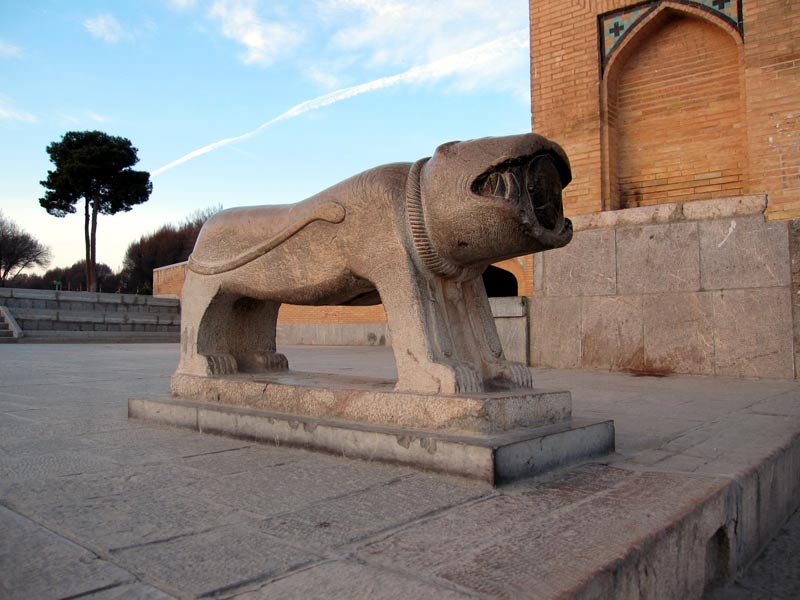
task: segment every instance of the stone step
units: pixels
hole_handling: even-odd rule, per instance
[[[31,323],[40,322],[46,322],[51,323],[53,329],[70,329],[69,324],[81,325],[85,324],[112,325],[136,325],[169,326],[178,327],[180,323],[180,315],[171,313],[136,312],[132,313],[119,312],[85,311],[26,308],[15,308],[13,313],[23,330],[41,328]]]
[[[161,313],[178,315],[180,311],[180,304],[177,299],[125,294],[92,293],[84,292],[65,292],[59,291],[10,288],[0,288],[0,302],[12,309],[42,309],[95,312],[148,313]]]

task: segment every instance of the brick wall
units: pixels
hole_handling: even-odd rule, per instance
[[[726,197],[737,194],[762,193],[769,194],[769,219],[800,217],[800,10],[800,2],[788,0],[748,0],[727,2],[724,9],[714,9],[711,2],[669,2],[637,3],[612,0],[572,3],[549,0],[531,0],[532,129],[563,144],[573,164],[574,182],[564,193],[567,215],[590,213],[621,206]],[[599,25],[614,24],[609,15],[620,21],[619,45],[607,55],[603,50],[609,32]],[[743,35],[725,17],[741,20]]]
[[[687,200],[699,200],[722,196],[738,196],[745,192],[746,148],[740,85],[738,51],[732,36],[720,27],[698,19],[668,15],[653,24],[640,43],[628,49],[630,56],[618,68],[608,87],[615,90],[609,108],[610,129],[614,135],[608,169],[616,174],[618,184],[609,203],[617,208],[628,208]]]
[[[747,84],[747,110],[749,151],[751,175],[751,189],[769,192],[769,215],[770,219],[786,219],[800,216],[800,3],[795,0],[749,0],[745,3],[745,69]]]
[[[180,298],[186,271],[186,262],[176,264],[154,269],[153,274],[153,295],[155,296]]]

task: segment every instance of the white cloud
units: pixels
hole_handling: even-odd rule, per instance
[[[27,123],[34,123],[38,121],[37,117],[31,113],[25,111],[15,110],[12,106],[11,100],[6,97],[0,95],[0,120],[6,120],[17,121]]]
[[[75,125],[80,124],[81,120],[76,117],[72,115],[62,113],[57,116],[62,120],[62,121],[71,125]]]
[[[198,157],[228,145],[254,137],[272,125],[362,94],[402,84],[421,84],[469,72],[478,67],[492,64],[510,54],[518,53],[519,48],[527,48],[527,30],[523,29],[461,52],[446,56],[432,62],[414,67],[396,75],[379,78],[366,83],[337,90],[298,104],[278,116],[243,134],[223,139],[197,149],[151,172],[154,177]]]
[[[167,4],[173,9],[179,11],[185,10],[189,8],[193,8],[196,4],[196,0],[168,0]]]
[[[394,64],[399,65],[431,61],[474,46],[525,26],[527,19],[521,21],[527,14],[527,2],[523,0],[504,0],[501,9],[497,0],[441,0],[434,2],[427,0],[317,0],[322,14],[345,24],[333,35],[334,46],[342,49],[363,51],[374,65]]]
[[[0,40],[0,58],[21,58],[23,55],[23,49],[16,45]]]
[[[328,71],[316,66],[308,67],[305,72],[306,76],[313,81],[319,84],[324,88],[332,89],[335,88],[341,84],[340,78]]]
[[[528,4],[526,0],[504,0],[501,8],[496,0],[349,0],[317,0],[316,5],[320,16],[333,31],[330,42],[335,50],[354,57],[361,64],[373,69],[400,68],[423,63],[432,63],[518,31],[527,25]],[[528,98],[529,60],[527,33],[524,37],[514,36],[513,46],[498,60],[477,60],[475,64],[457,70],[450,82],[450,86],[462,91],[482,88],[508,91],[521,98]],[[332,75],[339,75],[336,69],[327,71]]]
[[[91,111],[87,113],[87,115],[92,121],[99,123],[104,123],[108,121],[109,119],[105,116]]]
[[[241,60],[247,64],[271,64],[277,56],[298,44],[304,38],[301,33],[291,26],[274,21],[265,21],[258,14],[255,0],[215,0],[209,12],[209,17],[218,21],[224,36],[237,42],[246,48]]]
[[[109,43],[115,43],[132,37],[122,26],[113,15],[109,13],[105,13],[85,20],[83,24],[86,30],[92,35]]]

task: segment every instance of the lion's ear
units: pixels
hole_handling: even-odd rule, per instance
[[[436,150],[436,154],[443,153],[447,152],[453,145],[461,143],[460,141],[451,141],[442,144],[438,146]]]

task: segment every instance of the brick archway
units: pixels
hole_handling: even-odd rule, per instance
[[[702,11],[673,3],[664,3],[637,24],[615,50],[606,67],[602,82],[603,160],[603,206],[605,210],[740,195],[747,192],[747,156],[741,40],[738,33]]]

